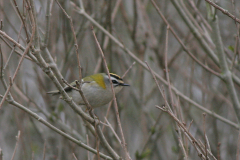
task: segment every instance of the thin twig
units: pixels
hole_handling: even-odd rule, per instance
[[[168,84],[168,88],[170,96],[171,102],[171,106],[174,107],[173,95],[172,92],[170,80],[169,76],[168,63],[167,65],[168,60],[168,56],[167,58],[168,52],[168,37],[169,27],[171,26],[167,26],[166,36],[165,49],[165,54],[164,52],[165,58],[165,70]],[[176,109],[174,110],[175,112],[176,115]]]
[[[22,132],[18,131],[18,135],[16,137],[16,143],[13,154],[11,160],[13,160],[15,156],[17,148],[18,148],[18,144],[20,137],[21,133]]]
[[[205,121],[206,121],[205,117],[206,119],[206,113],[203,113],[203,128],[204,134],[205,146],[204,144],[205,152],[205,157],[209,156],[206,154],[208,153],[207,150],[207,144],[206,131],[206,125],[205,127],[206,123]]]
[[[86,137],[87,141],[87,145],[89,145],[89,137],[87,133]],[[87,153],[88,160],[90,160],[90,154],[88,150]]]
[[[123,0],[117,0],[117,1],[114,8],[112,12],[111,19],[112,24],[113,23],[115,19],[117,12],[122,1]]]
[[[172,110],[169,104],[170,103],[168,103],[163,90],[160,86],[159,83],[158,83],[155,75],[147,62],[145,62],[150,72],[151,73],[154,80],[158,88],[158,89],[160,92],[163,98],[164,98],[165,106],[167,106],[167,107],[172,113]]]
[[[121,143],[125,153],[125,157],[127,160],[132,158],[130,156],[128,153],[126,144],[122,128],[120,119],[119,115],[118,108],[116,100],[115,91],[114,92],[112,81],[110,81],[111,85],[112,93],[113,93],[113,97],[115,109],[117,120],[121,135],[122,141],[122,143]],[[106,60],[100,45],[98,41],[94,31],[92,26],[92,32],[95,39],[97,45],[102,57],[109,79],[111,79]]]
[[[24,27],[22,28],[24,28],[27,40],[27,42],[29,42],[31,38],[29,40],[29,36],[27,30],[26,24],[23,17],[22,16],[19,10],[18,5],[17,6],[16,0],[13,0],[17,13],[17,15],[19,15],[21,21]],[[35,34],[35,33],[34,32],[34,34]]]
[[[6,99],[9,92],[13,84],[12,82],[12,78],[10,76],[9,79],[9,85],[1,101],[0,106],[0,110],[1,108],[1,107],[3,104],[5,100]]]
[[[42,46],[45,47],[47,47],[49,39],[50,27],[50,21],[52,8],[53,0],[47,0],[47,4],[46,15],[45,14],[46,20],[46,28],[44,37],[43,44]]]
[[[107,108],[106,116],[104,117],[108,118],[110,111],[110,107],[111,109],[112,103],[114,101],[111,101],[108,105],[108,110]],[[102,129],[102,133],[104,130],[106,125],[103,125]],[[106,121],[105,119],[103,123],[106,123]]]
[[[100,160],[100,156],[99,153],[100,153],[99,149],[100,141],[97,135],[97,132],[95,132],[96,136],[95,134],[96,140],[96,148],[97,152],[96,156],[97,154],[97,159]],[[95,124],[95,129],[97,127]]]
[[[195,4],[193,0],[188,0],[189,2],[189,3],[193,9],[196,15],[200,17],[201,20],[210,31],[212,31],[212,28],[211,27],[201,13],[198,8]]]
[[[230,68],[231,73],[232,72],[234,67],[236,56],[237,58],[238,52],[238,47],[239,39],[237,35],[236,37],[234,51],[234,55],[232,59],[232,62]]]
[[[72,153],[75,160],[78,160],[74,153]]]
[[[188,156],[183,144],[182,140],[179,138],[178,139],[180,144],[180,148],[181,147],[183,151],[184,157],[185,160],[188,160]]]
[[[74,87],[70,84],[64,79],[62,79],[63,83],[65,84],[69,87],[77,91],[79,91],[79,89],[75,87]],[[77,80],[76,79],[76,81],[77,81]]]
[[[146,142],[144,142],[143,148],[139,155],[143,155],[142,154],[145,150],[146,149],[148,144],[150,141],[151,139],[152,141],[152,136],[156,133],[152,130],[156,130],[157,131],[158,130],[159,132],[160,128],[162,127],[159,127],[159,129],[156,129],[156,128],[159,123],[162,113],[163,112],[160,112],[154,124],[151,128],[151,130],[146,140]]]
[[[156,105],[157,108],[163,111],[168,113],[174,120],[176,123],[177,121],[178,126],[183,130],[186,135],[187,133],[187,137],[190,138],[190,141],[193,145],[194,147],[196,144],[197,149],[196,147],[197,152],[199,148],[200,150],[201,155],[205,157],[205,155],[203,155],[202,147],[201,146],[198,142],[187,129],[183,123],[179,121],[179,120],[172,112],[167,109],[169,108],[164,107],[160,107]]]
[[[43,159],[41,160],[45,160],[46,148],[46,139],[44,142],[43,155]]]
[[[5,38],[6,38],[13,43],[19,48],[20,48],[20,49],[25,51],[26,49],[19,43],[5,33],[4,31],[0,30],[0,34]]]
[[[15,48],[15,42],[13,46],[13,47],[10,45],[8,41],[7,42],[1,34],[0,37],[7,46],[8,46],[12,51],[14,46]],[[21,51],[15,50],[13,50],[17,53],[17,55],[21,56],[23,55],[19,52]],[[25,58],[31,61],[33,61],[32,58],[28,57],[30,56],[25,56]],[[25,50],[24,47],[23,50]],[[38,65],[37,62],[36,64]],[[16,41],[16,43],[17,43],[17,42]]]
[[[1,64],[0,69],[0,79],[2,79],[3,75],[3,57],[1,43],[0,46],[0,66]]]
[[[207,149],[208,155],[210,155],[207,157],[207,160],[211,159],[208,157],[211,156],[214,160],[217,160],[217,158],[212,153],[210,149],[210,145],[208,145],[209,146],[209,149]],[[202,148],[205,149],[205,147],[204,144],[201,142],[201,140],[198,141],[199,144],[201,145]],[[209,144],[208,139],[207,139],[207,142]],[[204,151],[204,152],[206,152]],[[205,154],[205,153],[204,154]]]
[[[10,53],[10,55],[9,55],[7,60],[3,68],[2,67],[3,71],[6,69],[6,68],[11,58],[13,53],[15,50],[15,45],[14,45]]]
[[[126,75],[135,64],[136,63],[135,60],[132,64],[126,71],[123,75],[122,77],[123,79]]]
[[[107,122],[108,126],[112,131],[119,143],[121,144],[121,141],[119,137],[115,131],[114,130],[112,126],[109,122],[105,116],[104,118],[106,122]]]

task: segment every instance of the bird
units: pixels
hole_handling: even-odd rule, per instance
[[[131,86],[128,84],[124,83],[123,79],[119,76],[117,74],[111,73],[110,72],[110,80],[107,73],[98,73],[86,77],[82,79],[82,84],[81,88],[84,95],[88,101],[91,107],[94,108],[100,107],[110,102],[113,98],[113,93],[111,87],[111,83],[109,81],[111,80],[115,94],[119,93],[121,89],[125,86]],[[69,86],[64,87],[64,89],[69,95],[73,100],[75,102],[79,105],[85,105],[85,103],[82,98],[79,92],[80,91],[75,90],[73,87],[76,87],[77,80],[70,84],[72,87]],[[60,90],[57,90],[53,91],[47,92],[47,94],[56,95],[60,95]]]

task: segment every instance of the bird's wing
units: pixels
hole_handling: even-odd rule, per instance
[[[66,92],[72,91],[74,89],[69,86],[65,86],[64,89]],[[76,87],[76,81],[78,80],[73,81],[75,82],[70,83],[70,84],[72,87]]]

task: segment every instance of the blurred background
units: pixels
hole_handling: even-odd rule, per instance
[[[165,59],[167,26],[157,11],[151,0],[93,0],[89,1],[83,0],[85,12],[110,33],[143,63],[147,62],[153,71],[167,81],[166,68],[167,63],[170,82],[178,91],[176,95],[175,89],[170,93],[167,85],[158,79],[158,83],[163,90],[167,100],[179,120],[184,123],[193,137],[204,145],[207,137],[209,143],[207,147],[217,159],[238,159],[239,142],[238,119],[236,107],[230,91],[235,90],[238,101],[240,92],[239,37],[239,24],[219,10],[215,10],[202,0],[156,0],[157,5],[180,40],[195,57],[201,63],[217,73],[217,75],[205,69],[189,56],[172,33],[168,30],[167,61]],[[195,148],[170,115],[155,107],[167,106],[150,72],[124,49],[110,38],[85,15],[79,13],[80,1],[59,0],[60,4],[71,18],[76,36],[83,77],[100,72],[106,72],[103,61],[93,35],[91,28],[92,27],[102,48],[110,71],[121,76],[131,67],[129,71],[123,79],[131,87],[125,87],[117,96],[118,107],[124,135],[129,153],[132,159],[202,159]],[[47,57],[50,56],[56,64],[59,71],[65,80],[71,82],[78,78],[78,65],[75,50],[74,34],[71,29],[71,23],[55,0],[42,0],[1,0],[0,7],[1,30],[24,47],[27,47],[27,39],[26,32],[30,38],[32,32],[30,19],[27,7],[30,3],[34,3],[39,40],[41,45],[40,53],[48,64],[52,65]],[[98,159],[91,152],[88,156],[87,150],[70,141],[47,127],[22,110],[10,104],[6,100],[0,110],[0,148],[3,154],[2,159],[32,159],[36,160],[49,159]],[[57,96],[50,96],[45,93],[57,87],[36,62],[25,58],[18,73],[10,92],[16,102],[21,104],[66,133],[96,149],[96,137],[87,128],[81,117],[75,113],[69,105]],[[19,62],[23,50],[16,46],[0,32],[1,62],[3,77],[9,86],[9,76],[13,76]],[[220,54],[214,39],[217,31],[221,37],[223,49],[229,72],[236,77],[230,89],[229,83],[221,78],[223,71],[221,64],[217,62],[208,54],[212,53],[219,58]],[[120,136],[114,106],[110,104],[93,110],[103,123],[106,116],[116,133]],[[111,146],[120,156],[124,158],[124,152],[110,128],[105,126],[103,133]],[[221,0],[216,3],[239,19],[239,1]],[[206,109],[228,120],[229,124],[217,118],[196,107],[193,102]],[[215,13],[218,18],[219,32],[211,24],[215,19],[207,18],[210,12]],[[7,90],[1,80],[0,87],[1,100]],[[107,151],[100,145],[99,150],[104,154],[109,155]],[[25,23],[22,23],[20,13]],[[205,120],[202,113],[206,113]],[[16,138],[20,130],[20,137]],[[35,40],[33,47],[37,45]],[[187,97],[191,100],[182,97]]]

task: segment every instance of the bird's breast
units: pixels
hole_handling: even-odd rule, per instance
[[[96,84],[97,83],[92,82],[90,83],[86,83],[82,85],[82,90],[84,94],[84,95],[92,107],[94,108],[102,106],[108,103],[113,99],[113,95],[111,91],[109,88],[105,88],[105,89]],[[74,90],[70,96],[72,96],[73,100],[77,103],[81,105],[83,105],[85,104],[79,92]]]

